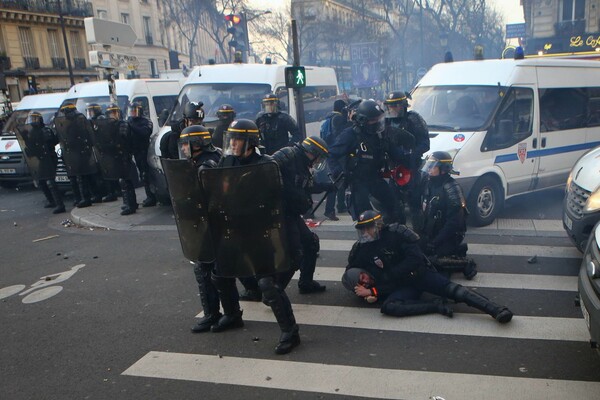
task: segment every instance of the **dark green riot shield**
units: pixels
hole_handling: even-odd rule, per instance
[[[73,118],[68,118],[62,115],[57,116],[54,120],[56,133],[58,135],[62,150],[62,156],[69,176],[86,175],[97,173],[96,161],[93,152],[90,132],[92,126],[83,114],[78,114]]]
[[[282,204],[282,185],[279,168],[275,162],[266,163],[243,166],[202,170],[200,174],[202,184],[208,196],[209,225],[214,243],[216,255],[216,272],[218,276],[231,277],[262,276],[290,270],[289,256],[285,234]]]
[[[190,160],[165,159],[161,158],[162,167],[165,174],[173,207],[180,240],[184,256],[191,261],[204,262],[212,262],[215,258],[214,246],[209,228],[206,196],[203,191],[198,176],[197,169]]]
[[[58,158],[53,145],[55,139],[52,138],[53,134],[51,130],[47,127],[35,126],[31,124],[26,124],[21,126],[17,126],[16,132],[16,136],[33,179],[36,180],[54,180],[56,174],[56,170]]]

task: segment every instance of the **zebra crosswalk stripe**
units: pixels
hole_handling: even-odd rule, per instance
[[[437,395],[449,399],[533,399],[556,400],[590,398],[590,394],[600,392],[600,382],[590,382],[467,374],[455,373],[416,371],[278,360],[151,351],[125,371],[123,375],[191,381],[330,394],[391,399],[427,399]]]

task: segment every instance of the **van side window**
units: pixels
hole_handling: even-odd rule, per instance
[[[588,121],[587,126],[590,127],[596,126],[600,126],[600,87],[592,87],[588,89],[588,94],[589,98],[588,105]]]
[[[337,88],[334,86],[308,86],[302,89],[302,94],[304,106],[305,123],[317,122],[325,119],[325,118],[333,109],[333,103],[337,97]],[[289,103],[287,93],[287,89],[285,87],[278,89],[277,94],[280,99],[280,103],[285,104],[285,107],[281,109],[289,114]]]
[[[532,134],[533,98],[533,90],[528,88],[511,88],[505,96],[497,115],[488,133],[488,137],[484,143],[484,151],[496,150],[506,148],[512,146],[528,137]]]
[[[149,102],[148,101],[147,97],[137,97],[132,100],[132,103],[138,103],[142,104],[144,112],[144,117],[149,118],[150,118]]]
[[[177,95],[166,95],[162,96],[153,96],[152,99],[157,115],[161,115],[164,109],[168,111],[166,112],[170,112],[174,105],[177,100]],[[159,125],[161,126],[165,124],[164,123]]]
[[[577,129],[586,127],[586,115],[588,98],[586,88],[554,88],[550,89],[539,89],[540,107],[540,131],[543,132],[562,130]]]

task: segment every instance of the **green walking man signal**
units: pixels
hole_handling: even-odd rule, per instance
[[[292,67],[285,67],[285,79],[286,87],[295,89],[302,88],[306,87],[306,76],[305,67],[301,66],[296,66]]]

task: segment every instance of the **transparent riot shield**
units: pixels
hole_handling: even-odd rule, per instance
[[[56,175],[57,157],[52,144],[51,131],[47,128],[25,124],[27,125],[17,126],[16,132],[16,136],[33,179],[36,180],[54,180]]]
[[[62,150],[62,156],[69,176],[84,175],[92,174],[97,172],[96,162],[93,154],[90,130],[91,132],[91,125],[87,119],[82,114],[78,114],[74,118],[70,119],[62,115],[57,116],[54,120],[56,133],[58,135]]]
[[[127,122],[113,119],[104,118],[100,118],[92,121],[91,138],[96,155],[99,167],[103,178],[109,180],[117,180],[121,178],[129,178],[131,167],[131,156],[129,140],[121,131],[121,125]]]
[[[282,207],[282,186],[279,168],[275,162],[236,167],[201,170],[201,181],[208,198],[209,225],[214,243],[216,255],[216,272],[218,276],[231,277],[262,276],[290,270],[290,265],[284,226],[284,219]]]
[[[191,261],[212,262],[215,258],[214,247],[209,229],[206,197],[202,189],[198,176],[197,169],[190,160],[165,159],[161,158],[162,167],[165,174],[173,207],[180,240],[184,256]]]

